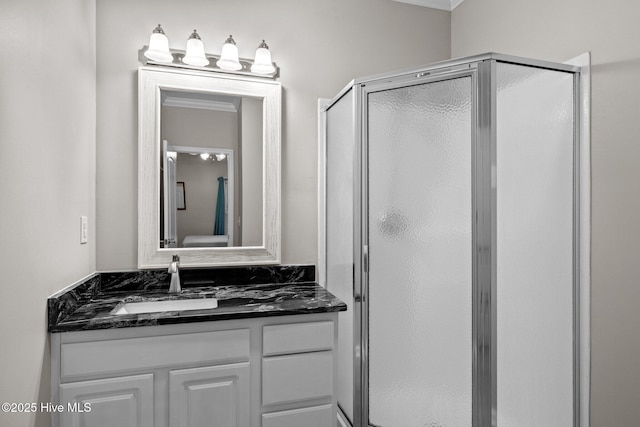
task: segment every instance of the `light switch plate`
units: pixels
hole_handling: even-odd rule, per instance
[[[88,241],[88,217],[84,216],[81,216],[81,230],[80,243],[85,245]]]

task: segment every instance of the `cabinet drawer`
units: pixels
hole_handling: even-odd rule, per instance
[[[262,365],[262,393],[264,406],[302,401],[312,399],[331,397],[333,390],[333,371],[332,352],[317,352],[304,354],[264,358]]]
[[[334,337],[334,323],[330,321],[321,322],[303,323],[265,326],[263,330],[263,355],[266,356],[314,351],[329,350],[333,349]]]
[[[332,412],[332,405],[318,406],[265,414],[262,417],[262,427],[330,427],[336,425],[336,417]]]
[[[165,366],[194,363],[228,361],[249,361],[250,329],[238,329],[234,330],[183,334],[75,343],[61,344],[61,375],[62,379],[74,376],[87,375],[97,375],[121,371],[140,369],[151,369]]]

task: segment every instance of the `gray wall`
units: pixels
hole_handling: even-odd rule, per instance
[[[637,80],[640,73],[640,27],[637,19],[640,14],[640,3],[629,1],[573,0],[561,2],[553,0],[521,1],[487,0],[467,0],[452,12],[452,56],[457,57],[491,51],[563,62],[590,50],[592,54],[592,364],[592,427],[636,426],[640,417],[640,309],[640,252],[637,247],[640,237],[640,145],[637,138],[640,133],[640,85]]]
[[[46,298],[54,292],[95,271],[95,124],[96,87],[95,38],[95,0],[75,0],[57,1],[41,0],[19,1],[0,1],[0,184],[2,197],[0,219],[2,281],[0,285],[0,402],[50,402],[50,374],[46,311]],[[51,425],[47,413],[9,414],[0,411],[0,425],[14,427]],[[80,245],[80,215],[89,218],[89,243]]]
[[[137,52],[148,40],[151,30],[160,22],[166,30],[172,48],[183,49],[187,38],[195,27],[209,52],[218,53],[227,36],[233,34],[242,57],[252,58],[260,41],[264,38],[271,47],[273,59],[281,68],[281,81],[283,88],[282,172],[282,263],[315,263],[317,258],[317,98],[334,96],[352,78],[449,58],[450,49],[450,13],[384,0],[334,0],[326,1],[276,0],[267,2],[259,0],[229,1],[189,0],[178,2],[171,0],[106,0],[97,2],[98,105],[97,110],[97,192],[98,230],[97,265],[100,270],[129,269],[137,267],[137,66]]]
[[[263,183],[262,179],[263,173],[263,161],[262,118],[263,104],[260,100],[245,98],[242,102],[240,118],[241,123],[242,155],[241,169],[242,197],[241,205],[242,209],[242,234],[240,242],[242,246],[261,246],[263,241]]]

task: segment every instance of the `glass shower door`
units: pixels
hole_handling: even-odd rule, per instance
[[[472,211],[472,180],[474,105],[472,74],[467,74],[410,86],[366,89],[366,100],[367,168],[365,217],[368,223],[365,243],[368,247],[367,327],[368,421],[370,425],[385,427],[463,427],[472,425],[472,278],[473,262]]]

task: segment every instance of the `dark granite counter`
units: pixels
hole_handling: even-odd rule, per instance
[[[168,294],[170,275],[164,270],[157,270],[117,273],[97,273],[82,281],[51,296],[48,300],[49,332],[62,332],[144,326],[260,317],[343,311],[347,309],[346,304],[312,281],[315,275],[315,266],[278,266],[274,267],[250,267],[180,270],[183,290],[180,294]],[[219,307],[211,309],[115,315],[110,313],[117,307],[126,302],[134,302],[185,299],[192,298],[217,298]]]

